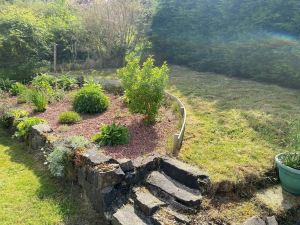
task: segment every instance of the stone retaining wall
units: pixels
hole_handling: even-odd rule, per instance
[[[64,177],[65,180],[70,180],[79,184],[82,188],[85,195],[93,207],[101,217],[101,220],[106,221],[109,225],[113,213],[128,200],[128,197],[131,193],[133,186],[143,182],[145,178],[151,171],[158,170],[162,156],[154,154],[146,157],[140,157],[134,160],[124,159],[117,160],[108,155],[104,154],[95,144],[89,144],[89,146],[76,157],[76,163],[72,160],[71,177],[67,176]],[[34,153],[34,155],[41,155],[41,160],[45,160],[42,155],[47,155],[53,151],[56,142],[62,141],[53,132],[52,128],[46,124],[39,124],[30,128],[28,135],[25,141],[25,143],[30,151]]]

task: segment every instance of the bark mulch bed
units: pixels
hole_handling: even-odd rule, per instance
[[[131,136],[129,144],[110,147],[103,147],[104,151],[116,158],[135,158],[157,150],[162,151],[166,151],[167,141],[168,139],[173,137],[173,134],[176,133],[177,129],[178,120],[171,109],[163,107],[160,109],[157,123],[151,126],[148,126],[144,124],[142,115],[135,114],[131,114],[126,106],[123,102],[120,96],[109,95],[110,101],[110,106],[104,113],[92,115],[82,115],[82,120],[80,123],[68,126],[64,131],[58,121],[58,117],[59,113],[72,110],[72,101],[68,98],[60,102],[50,104],[44,113],[34,114],[37,116],[46,119],[51,127],[53,128],[54,132],[61,136],[65,137],[77,135],[82,135],[89,139],[98,132],[102,124],[110,124],[114,122],[118,124],[122,124],[127,126]]]

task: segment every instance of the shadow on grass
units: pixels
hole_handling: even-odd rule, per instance
[[[59,213],[63,219],[62,223],[66,224],[74,225],[79,224],[89,225],[104,224],[99,220],[99,216],[90,208],[88,204],[83,197],[80,189],[77,185],[60,181],[52,177],[47,169],[42,163],[42,159],[32,153],[28,152],[25,145],[21,143],[17,143],[17,140],[12,140],[8,134],[4,130],[0,129],[0,144],[8,148],[5,150],[5,154],[9,155],[12,162],[19,164],[25,165],[27,169],[34,172],[34,174],[38,179],[39,185],[38,190],[36,193],[36,197],[42,201],[48,199],[56,205],[54,206],[59,208]],[[28,206],[32,203],[28,202]]]
[[[281,147],[285,146],[287,132],[289,132],[289,121],[298,117],[300,118],[300,105],[299,90],[283,88],[275,85],[271,85],[248,80],[243,80],[235,78],[231,78],[220,75],[207,73],[200,73],[183,67],[173,66],[171,70],[171,74],[170,85],[179,90],[182,94],[188,98],[188,102],[195,111],[204,110],[209,107],[208,111],[213,109],[216,114],[230,114],[230,110],[238,110],[241,114],[242,118],[246,120],[251,128],[256,131],[259,136],[271,144],[275,144]],[[199,107],[199,100],[203,105]]]

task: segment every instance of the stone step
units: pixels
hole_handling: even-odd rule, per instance
[[[187,216],[174,211],[169,208],[162,208],[156,212],[152,217],[151,220],[154,225],[171,225],[169,224],[176,225],[189,225],[191,224],[191,220]]]
[[[128,204],[119,209],[117,211],[114,215],[113,213],[112,221],[112,225],[148,225],[148,223],[147,223],[136,214],[134,208],[131,204]]]
[[[157,171],[153,171],[146,179],[146,183],[149,188],[156,196],[161,198],[172,204],[173,203],[177,204],[193,209],[198,209],[200,206],[202,198],[202,195],[199,193],[194,193],[189,190],[185,187],[167,176]]]
[[[196,189],[202,192],[206,191],[207,188],[210,182],[207,174],[198,168],[182,162],[173,158],[171,158],[166,156],[161,158],[160,166],[161,170],[168,176],[182,184],[192,189]]]
[[[133,190],[134,200],[134,204],[138,209],[144,213],[144,215],[149,216],[153,215],[160,207],[165,206],[166,206],[166,203],[163,202],[153,195],[144,187],[138,187]]]

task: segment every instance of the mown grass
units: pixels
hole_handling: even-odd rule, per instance
[[[64,184],[50,177],[50,175],[43,165],[31,154],[26,151],[25,147],[21,144],[16,143],[16,140],[11,140],[4,130],[0,129],[0,217],[1,225],[26,224],[38,225],[43,224],[97,224],[97,216],[90,211],[88,206],[85,204],[77,187],[70,184]]]
[[[183,160],[196,165],[208,171],[211,177],[213,182],[229,181],[236,182],[243,182],[247,177],[252,176],[258,177],[272,169],[274,162],[273,158],[277,153],[288,150],[290,121],[300,117],[300,104],[299,91],[286,89],[273,85],[264,84],[247,80],[241,80],[213,74],[196,72],[183,67],[173,66],[171,69],[170,90],[181,98],[186,105],[188,112],[187,128],[184,143],[180,155]]]

